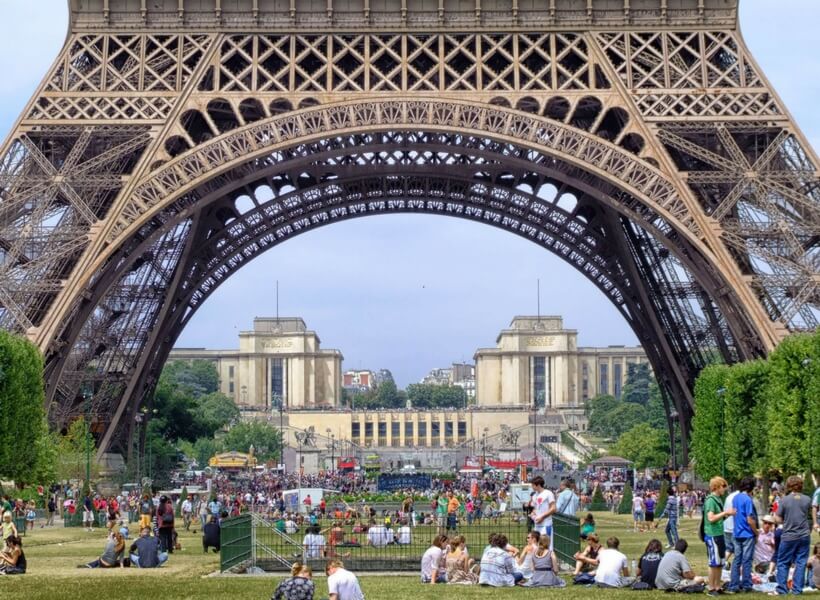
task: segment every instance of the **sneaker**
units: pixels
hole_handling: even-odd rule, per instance
[[[716,597],[720,595],[720,591],[718,590],[708,590],[707,593],[708,596]]]

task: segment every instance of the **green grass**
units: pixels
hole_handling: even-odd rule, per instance
[[[92,534],[78,529],[37,529],[23,540],[29,566],[27,575],[0,577],[0,599],[51,600],[72,597],[115,598],[119,600],[131,598],[160,598],[164,600],[198,598],[213,600],[226,596],[234,600],[270,598],[281,576],[210,576],[218,570],[218,555],[201,553],[199,537],[181,532],[182,551],[175,552],[165,566],[158,570],[121,569],[98,570],[77,569],[76,565],[96,558],[104,545],[105,531],[96,529]],[[563,590],[530,590],[519,588],[500,591],[476,586],[421,586],[416,572],[405,576],[360,574],[360,581],[368,600],[411,598],[415,600],[493,598],[529,598],[560,597],[587,600],[601,600],[602,594],[615,599],[661,597],[661,592],[631,592],[627,590],[605,590],[571,586]],[[637,559],[652,534],[632,532],[629,517],[598,513],[596,517],[599,533],[603,539],[615,534],[621,541],[621,548],[630,559]],[[697,538],[697,519],[683,519],[680,534],[691,543],[687,556],[697,574],[705,574],[706,564],[704,548]],[[317,598],[326,597],[327,591],[324,577],[317,577]],[[655,535],[665,543],[664,534],[660,531]],[[474,546],[473,553],[479,552],[481,548]]]

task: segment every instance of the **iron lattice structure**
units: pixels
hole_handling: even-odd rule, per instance
[[[686,445],[693,408],[691,388],[699,371],[718,356],[729,362],[765,355],[790,331],[816,328],[820,301],[818,266],[820,225],[817,157],[750,55],[737,28],[737,0],[439,0],[438,5],[415,0],[72,0],[70,29],[62,51],[0,151],[0,327],[28,335],[46,354],[48,416],[58,427],[80,413],[92,412],[102,449],[129,447],[136,409],[149,398],[168,352],[195,311],[220,284],[252,258],[304,231],[345,219],[375,214],[415,212],[456,216],[495,226],[532,240],[572,264],[611,300],[639,337],[660,380],[672,429],[676,421]]]

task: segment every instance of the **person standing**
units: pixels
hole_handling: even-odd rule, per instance
[[[174,527],[174,507],[172,502],[168,497],[163,495],[160,499],[160,503],[157,509],[157,516],[158,536],[163,550],[169,553],[173,553],[174,547],[173,537]]]
[[[811,505],[811,499],[802,493],[803,479],[798,476],[790,476],[786,482],[786,494],[780,501],[775,518],[777,522],[783,524],[781,541],[776,557],[777,567],[776,576],[777,584],[776,593],[780,595],[789,593],[787,586],[788,575],[790,566],[794,564],[795,569],[791,593],[796,594],[802,593],[810,547],[811,526],[808,517]]]
[[[734,552],[733,541],[734,519],[734,510],[731,515],[726,517],[723,522],[724,537],[724,541],[726,549],[725,558],[725,563],[728,564]],[[728,494],[724,502],[724,510],[729,511],[733,509],[734,498],[738,495],[739,491],[735,490]]]
[[[575,491],[575,483],[573,479],[568,478],[561,481],[559,488],[559,494],[556,501],[557,511],[560,514],[574,517],[579,509],[580,500]]]
[[[549,535],[551,542],[553,537],[552,516],[557,511],[555,496],[550,490],[545,489],[543,476],[536,476],[531,480],[531,484],[535,493],[532,499],[533,504],[532,511],[533,529],[541,535]]]
[[[643,531],[644,510],[644,502],[642,497],[636,493],[633,498],[632,503],[633,527],[633,531],[636,532],[639,530]]]
[[[181,505],[181,511],[183,518],[183,522],[185,530],[189,531],[192,520],[193,510],[192,495],[189,494],[183,501]]]
[[[757,521],[751,496],[755,485],[755,479],[746,476],[741,482],[739,486],[740,493],[733,499],[734,519],[733,544],[735,557],[731,567],[731,578],[726,591],[733,593],[740,591],[747,592],[752,591],[752,564],[755,541],[758,532],[757,527]]]
[[[667,522],[665,532],[668,542],[667,548],[672,548],[679,539],[678,532],[678,520],[680,508],[680,501],[677,495],[676,487],[670,487],[666,505],[663,512],[659,518],[667,517]]]
[[[41,528],[45,526],[54,526],[54,521],[55,515],[57,511],[57,502],[55,496],[51,495],[49,498],[47,506],[48,514],[47,520],[44,525],[41,525]]]
[[[734,515],[736,511],[732,508],[726,509],[724,505],[723,498],[728,488],[728,483],[721,477],[713,477],[710,481],[710,493],[705,500],[703,511],[704,515],[703,524],[703,540],[706,546],[709,572],[708,581],[708,594],[717,595],[722,590],[721,574],[725,561],[726,548],[725,543],[723,522],[726,517]]]
[[[812,498],[812,509],[813,529],[820,533],[820,522],[818,519],[820,515],[820,486],[818,486],[813,493]]]

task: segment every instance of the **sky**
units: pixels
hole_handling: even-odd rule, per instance
[[[531,242],[489,226],[441,216],[395,215],[366,217],[307,232],[271,250],[238,271],[209,298],[182,333],[177,346],[233,349],[238,346],[237,332],[250,329],[255,316],[275,316],[275,281],[279,281],[279,316],[301,316],[322,340],[322,347],[342,350],[345,369],[390,369],[400,387],[420,380],[430,369],[472,359],[477,348],[494,346],[499,331],[516,315],[537,314],[537,279],[541,282],[541,315],[563,315],[565,327],[578,330],[579,345],[636,344],[635,336],[616,310],[590,282],[561,260]],[[741,0],[741,28],[752,53],[816,150],[820,145],[820,114],[817,110],[820,87],[820,53],[816,50],[820,3],[816,0]],[[5,138],[62,46],[67,28],[66,0],[2,0],[3,17],[0,21],[0,136]]]

